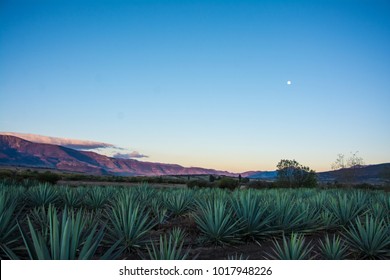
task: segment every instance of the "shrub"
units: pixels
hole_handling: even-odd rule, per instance
[[[190,188],[196,188],[194,187],[203,188],[208,188],[212,186],[213,185],[209,182],[205,180],[199,179],[195,179],[193,180],[189,180],[187,183],[187,187]]]
[[[276,182],[265,181],[257,180],[253,180],[248,183],[248,187],[253,189],[257,189],[274,188],[278,186],[274,183]]]
[[[50,172],[51,171],[47,171],[43,173],[39,173],[37,176],[37,180],[44,183],[56,184],[61,178],[58,174]]]
[[[225,177],[218,181],[218,187],[222,189],[223,189],[233,190],[238,187],[238,181],[234,179],[226,177]]]

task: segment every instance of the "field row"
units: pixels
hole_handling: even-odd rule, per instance
[[[211,259],[256,259],[260,258],[279,259],[390,259],[390,194],[382,191],[346,190],[296,189],[237,190],[233,191],[218,189],[180,189],[172,188],[156,189],[144,184],[137,187],[68,187],[51,185],[21,186],[4,183],[0,187],[0,258],[5,259]]]

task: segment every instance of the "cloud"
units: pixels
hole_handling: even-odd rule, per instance
[[[135,151],[128,153],[117,153],[111,156],[114,158],[130,159],[135,158],[146,158],[149,156],[138,153],[140,152]]]
[[[89,150],[99,148],[105,148],[114,147],[114,145],[106,143],[86,140],[80,140],[65,138],[52,137],[33,134],[22,133],[6,132],[2,132],[0,134],[13,136],[21,138],[25,140],[37,143],[49,144],[58,145],[78,150]]]
[[[18,137],[31,142],[47,144],[58,145],[77,150],[86,150],[108,156],[109,157],[128,159],[135,158],[147,158],[148,156],[132,150],[127,148],[119,147],[112,144],[101,142],[63,138],[44,136],[40,135],[23,133],[7,132],[0,132],[0,134],[13,136]]]

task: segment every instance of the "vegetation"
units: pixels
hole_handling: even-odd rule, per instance
[[[362,167],[364,163],[363,158],[358,156],[358,151],[354,152],[356,153],[351,153],[351,154],[347,159],[344,154],[338,154],[338,156],[336,160],[332,165],[332,169],[335,170],[340,170],[341,175],[340,177],[343,182],[349,184],[355,183],[357,179],[357,169]]]
[[[273,250],[274,254],[269,256],[273,259],[284,260],[302,260],[309,259],[310,252],[313,248],[308,242],[306,245],[306,241],[304,235],[292,233],[290,238],[283,237],[282,241],[282,245],[276,241],[274,243],[275,248]]]
[[[390,259],[390,193],[380,190],[304,188],[263,188],[257,189],[201,188],[154,188],[147,184],[131,187],[92,186],[88,187],[70,187],[30,182],[29,186],[22,184],[0,183],[0,259],[211,259],[265,259]],[[217,177],[213,184],[223,180]]]
[[[292,160],[283,159],[278,163],[277,168],[277,181],[279,185],[286,187],[313,187],[317,185],[317,181],[315,172],[308,167],[303,166],[296,161]]]

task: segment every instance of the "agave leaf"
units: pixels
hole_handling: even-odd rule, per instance
[[[199,228],[211,243],[218,244],[222,245],[226,243],[233,243],[239,241],[239,233],[242,229],[242,223],[234,218],[233,212],[231,208],[227,206],[227,201],[222,199],[214,199],[210,201],[199,202],[199,212],[194,215],[195,222],[196,222]]]
[[[268,255],[273,259],[286,260],[301,260],[308,259],[311,251],[314,247],[309,244],[311,243],[305,244],[305,240],[304,235],[300,234],[292,233],[288,240],[283,234],[282,245],[281,245],[276,241],[273,242],[274,244],[273,254]]]
[[[321,254],[323,255],[325,259],[332,260],[341,260],[345,259],[348,255],[348,252],[347,247],[341,240],[339,236],[334,235],[332,239],[329,238],[329,235],[326,235],[324,241],[320,240],[319,242],[319,246]]]
[[[390,233],[389,225],[386,225],[385,221],[374,217],[370,215],[366,214],[363,222],[358,218],[356,218],[353,224],[351,224],[349,228],[344,228],[345,232],[343,235],[350,246],[353,252],[357,253],[360,258],[367,259],[386,259],[390,254],[390,238],[389,231]]]

